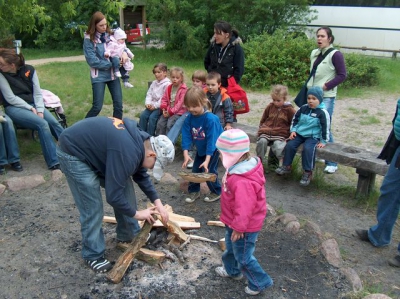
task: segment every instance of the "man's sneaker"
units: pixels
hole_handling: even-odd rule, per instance
[[[112,265],[107,259],[103,258],[100,258],[96,260],[85,260],[86,264],[89,265],[90,268],[97,273],[104,273],[109,271],[112,267]]]
[[[324,170],[325,173],[332,174],[336,172],[338,168],[337,166],[326,166]]]
[[[211,193],[203,199],[205,200],[203,201],[208,202],[212,202],[216,201],[220,199],[220,195],[213,193]]]
[[[134,87],[131,83],[127,82],[124,82],[124,87],[127,88],[133,88]]]
[[[120,72],[118,71],[114,73],[115,76],[119,78],[122,76]]]
[[[393,258],[388,260],[388,264],[393,267],[400,267],[400,255],[398,255]]]
[[[303,186],[308,186],[310,184],[312,176],[312,172],[310,171],[311,172],[304,171],[302,177],[300,181],[300,185]]]
[[[276,174],[281,175],[283,175],[291,173],[291,167],[289,166],[281,166],[276,169],[275,170]]]
[[[356,233],[360,240],[364,241],[365,242],[370,242],[368,235],[368,231],[366,230],[361,229],[357,229],[356,232]]]
[[[247,285],[245,288],[245,293],[251,296],[254,296],[259,294],[261,292],[259,291],[255,291],[251,290]]]
[[[185,202],[189,203],[193,203],[196,199],[200,198],[200,192],[192,192],[194,193],[189,193],[189,197],[185,198]]]
[[[4,165],[0,165],[0,175],[2,175],[6,174],[6,170]]]
[[[232,276],[228,274],[223,266],[220,266],[215,268],[215,272],[220,276],[226,278],[230,278],[234,280],[241,280],[243,278],[243,274],[241,273],[237,276]]]

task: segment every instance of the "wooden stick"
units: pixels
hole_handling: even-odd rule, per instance
[[[218,241],[213,240],[203,237],[195,235],[189,234],[191,235],[187,235],[192,239],[190,240],[197,240],[209,242],[216,243],[218,243]]]
[[[225,224],[223,222],[219,221],[209,221],[208,220],[207,225],[212,226],[226,227],[225,226]]]
[[[146,242],[153,225],[146,221],[138,235],[135,237],[125,252],[121,254],[114,266],[107,276],[107,279],[116,284],[121,281],[127,269],[133,260],[135,256],[142,246],[144,246]],[[152,214],[153,218],[158,219],[157,215]]]

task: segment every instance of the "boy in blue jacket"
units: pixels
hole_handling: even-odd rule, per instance
[[[286,145],[284,153],[283,165],[275,170],[278,175],[287,174],[291,172],[291,165],[298,148],[303,142],[302,160],[303,174],[299,184],[305,186],[309,185],[312,177],[312,171],[315,165],[315,160],[316,148],[323,148],[329,140],[330,121],[330,117],[323,102],[323,91],[321,87],[317,86],[312,86],[307,93],[307,104],[301,106],[293,118],[291,126],[289,140]]]

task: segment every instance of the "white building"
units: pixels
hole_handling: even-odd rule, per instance
[[[367,55],[384,56],[392,57],[394,51],[400,51],[400,7],[366,7],[344,6],[310,6],[316,11],[317,19],[312,22],[306,27],[312,31],[308,35],[315,37],[315,33],[318,28],[322,26],[328,26],[332,29],[335,39],[334,44],[341,46],[341,52],[354,52],[363,53]],[[359,50],[352,48],[364,48],[368,49],[383,50],[385,51]],[[400,57],[399,52],[396,57]]]

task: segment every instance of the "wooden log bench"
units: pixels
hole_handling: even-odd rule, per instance
[[[376,176],[377,175],[385,176],[388,169],[388,166],[384,160],[377,159],[378,153],[373,152],[362,148],[338,143],[332,143],[321,149],[317,149],[317,158],[324,159],[330,161],[334,161],[342,165],[355,168],[358,175],[358,180],[356,192],[356,196],[366,196],[370,194],[374,187]],[[247,133],[252,143],[256,143],[258,127],[235,123],[234,127],[242,130]]]

